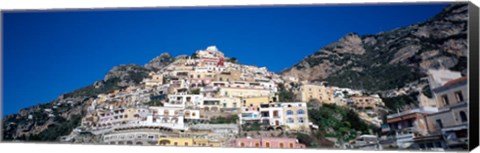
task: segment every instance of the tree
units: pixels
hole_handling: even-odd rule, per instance
[[[305,144],[307,148],[308,147],[317,147],[318,145],[314,138],[311,136],[307,134],[301,133],[297,133],[296,136],[297,140],[298,138],[299,143]]]
[[[211,124],[232,124],[237,123],[238,119],[238,116],[236,115],[229,115],[231,116],[224,117],[220,116],[216,117],[212,117],[209,122]]]
[[[229,62],[234,63],[238,63],[238,62],[237,58],[233,57],[230,57],[228,60]]]
[[[285,84],[278,84],[279,90],[278,94],[279,98],[279,101],[284,102],[291,102],[295,101],[294,94],[292,91],[286,89],[284,85]]]
[[[191,93],[196,95],[200,94],[200,89],[198,88],[194,88],[196,89],[192,89],[191,92]]]
[[[350,140],[355,138],[355,131],[360,131],[363,133],[368,133],[369,129],[374,128],[368,124],[358,117],[358,114],[354,111],[344,106],[339,106],[332,104],[324,104],[323,107],[314,107],[308,110],[308,114],[310,121],[319,126],[319,132],[321,137],[326,136],[333,137],[337,138],[340,142]]]
[[[191,56],[192,59],[197,59],[198,57],[197,53],[193,53]]]

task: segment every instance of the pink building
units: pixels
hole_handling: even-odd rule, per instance
[[[246,147],[265,148],[305,148],[305,145],[298,142],[298,140],[294,138],[276,138],[272,137],[270,138],[238,138],[233,141],[230,145],[232,147]]]

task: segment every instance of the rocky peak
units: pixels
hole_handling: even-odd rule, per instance
[[[116,82],[118,86],[122,87],[126,87],[131,85],[135,85],[141,82],[148,74],[149,70],[139,65],[133,64],[123,64],[125,65],[121,65],[113,67],[105,76],[103,82],[106,82],[111,81]]]
[[[144,67],[150,70],[159,70],[164,67],[171,63],[173,60],[173,59],[169,53],[162,53],[162,54],[149,61],[148,63],[144,65]]]
[[[410,82],[420,79],[420,77],[425,76],[426,70],[442,68],[466,73],[467,39],[467,33],[468,7],[467,3],[458,3],[447,7],[435,16],[424,22],[404,27],[400,27],[392,30],[371,35],[360,36],[355,33],[348,33],[337,41],[330,44],[304,59],[292,67],[283,71],[281,75],[288,76],[293,76],[303,80],[320,80],[327,81],[332,85],[357,89],[361,88],[372,91],[386,90],[400,88]]]
[[[349,33],[343,37],[336,42],[335,42],[331,44],[326,47],[326,50],[320,50],[323,51],[329,51],[334,53],[345,54],[352,54],[361,55],[365,53],[365,49],[363,47],[363,41],[361,37],[356,33]]]

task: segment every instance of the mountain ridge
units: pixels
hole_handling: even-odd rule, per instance
[[[434,69],[443,68],[454,69],[466,74],[466,62],[462,59],[466,59],[467,45],[467,24],[468,16],[466,3],[456,3],[445,8],[440,13],[426,21],[380,33],[361,36],[354,32],[350,32],[338,40],[327,45],[316,52],[308,56],[293,66],[281,72],[282,75],[296,77],[302,80],[313,81],[326,81],[333,85],[358,89],[365,89],[371,91],[389,90],[403,87],[408,83],[423,77],[428,69]],[[387,72],[402,75],[402,78],[392,79],[384,77],[378,78],[378,74],[384,74]],[[376,88],[373,84],[395,84],[395,85]],[[397,73],[392,69],[401,70]],[[383,83],[382,80],[388,80]]]

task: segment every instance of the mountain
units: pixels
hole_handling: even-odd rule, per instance
[[[355,33],[350,33],[339,40],[321,49],[290,68],[281,73],[285,76],[295,76],[305,80],[326,80],[332,85],[357,89],[365,89],[371,91],[388,90],[406,86],[424,76],[427,69],[443,67],[461,71],[466,74],[467,36],[467,4],[456,4],[448,7],[436,16],[425,22],[374,35],[359,36]],[[141,81],[148,76],[150,72],[155,72],[170,66],[175,66],[176,62],[185,61],[186,56],[179,56],[173,59],[169,53],[163,53],[144,65],[126,64],[113,67],[102,80],[97,81],[90,85],[62,95],[50,102],[22,109],[18,113],[2,117],[3,140],[55,141],[59,140],[61,136],[69,135],[73,129],[79,126],[88,109],[99,94],[112,92],[119,89],[140,85]],[[235,62],[235,59],[226,58]]]
[[[355,33],[350,33],[305,58],[293,66],[281,72],[282,76],[291,76],[299,78],[300,80],[317,81],[326,81],[331,85],[356,89],[362,89],[373,92],[396,89],[404,87],[416,81],[425,76],[428,69],[448,68],[466,74],[467,70],[467,33],[468,7],[466,3],[455,3],[447,7],[435,16],[424,22],[393,30],[372,35],[365,35],[361,36]]]
[[[103,80],[97,81],[93,84],[59,96],[58,98],[50,102],[22,109],[17,113],[2,117],[3,135],[3,140],[18,140],[41,141],[58,141],[61,136],[68,135],[74,128],[78,127],[81,122],[82,117],[85,116],[87,108],[92,104],[93,100],[98,94],[109,93],[115,90],[125,88],[129,86],[140,84],[143,79],[147,77],[149,72],[160,69],[170,64],[173,60],[168,53],[164,53],[153,59],[144,66],[133,64],[126,64],[113,67],[105,76]]]

